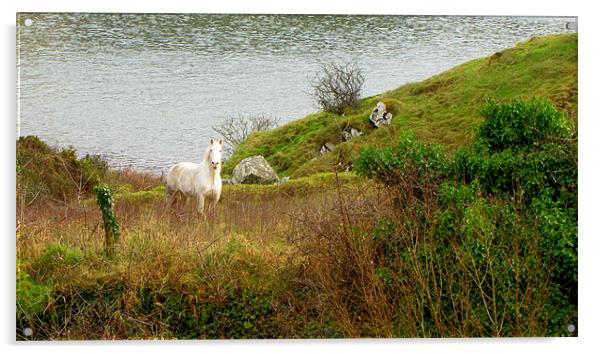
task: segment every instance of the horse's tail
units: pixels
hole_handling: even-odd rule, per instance
[[[160,179],[163,184],[167,185],[167,181],[171,173],[175,166],[172,166],[166,171],[162,169]]]
[[[174,202],[176,200],[172,199],[174,191],[167,181],[167,177],[166,176],[165,171],[161,171],[160,181],[165,187],[165,200],[169,202],[170,201]],[[166,174],[169,174],[169,170],[168,173]]]

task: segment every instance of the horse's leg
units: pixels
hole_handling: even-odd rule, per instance
[[[201,194],[200,193],[197,197],[197,211],[200,215],[205,216],[205,197]]]
[[[173,192],[172,188],[170,188],[167,184],[165,187],[165,199],[166,201],[170,201],[171,197],[173,196]]]
[[[172,207],[175,205],[176,198],[175,197],[176,194],[174,189],[173,189],[168,186],[166,186],[166,190],[165,199],[166,203]]]
[[[169,213],[173,213],[173,214],[177,215],[177,211],[174,209],[177,199],[177,194],[178,192],[174,189],[173,189],[166,185],[165,200],[165,207]]]
[[[214,196],[213,200],[212,200],[210,208],[212,217],[214,217],[216,214],[216,210],[219,199]]]

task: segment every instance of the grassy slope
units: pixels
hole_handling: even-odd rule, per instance
[[[335,163],[350,165],[364,145],[391,145],[396,143],[400,130],[414,129],[418,138],[424,141],[444,144],[449,151],[463,144],[469,140],[474,127],[482,121],[479,115],[480,107],[487,98],[502,100],[539,96],[548,98],[575,121],[577,116],[577,34],[564,34],[534,38],[488,57],[470,61],[419,83],[410,83],[380,95],[363,99],[359,108],[353,110],[342,116],[322,112],[291,122],[271,131],[256,133],[238,147],[231,159],[224,166],[224,174],[229,174],[235,165],[243,158],[254,155],[262,154],[281,176],[306,176],[317,172],[332,171]],[[376,130],[370,127],[367,118],[377,102],[382,100],[393,114],[393,126]],[[349,142],[342,142],[340,131],[347,125],[360,129],[366,135]],[[324,156],[319,156],[320,145],[332,141],[336,146],[334,151]]]

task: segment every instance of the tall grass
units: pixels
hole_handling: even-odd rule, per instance
[[[299,296],[307,296],[298,287],[298,277],[303,268],[303,259],[289,241],[292,223],[301,208],[324,205],[332,197],[318,193],[330,180],[329,176],[320,176],[294,189],[290,186],[226,187],[215,217],[204,222],[196,213],[193,203],[182,199],[173,209],[166,204],[158,179],[151,188],[136,190],[130,187],[117,188],[115,211],[120,224],[121,235],[113,257],[107,258],[104,254],[102,218],[94,203],[93,195],[67,203],[56,203],[53,208],[29,207],[18,211],[21,216],[18,243],[19,267],[17,328],[32,328],[35,334],[30,338],[17,334],[19,339],[223,338],[286,338],[340,336],[332,319],[322,314],[317,304],[307,299],[300,301]],[[130,176],[125,176],[123,185],[132,185]]]

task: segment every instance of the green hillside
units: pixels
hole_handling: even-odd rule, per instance
[[[442,143],[449,151],[464,144],[471,138],[475,127],[482,121],[479,113],[486,99],[491,98],[500,101],[537,96],[546,98],[576,122],[577,118],[577,34],[561,34],[534,38],[510,48],[487,57],[470,61],[419,83],[410,83],[388,92],[361,100],[359,108],[349,111],[343,116],[322,112],[291,122],[270,131],[256,133],[239,146],[231,158],[224,166],[224,173],[229,174],[237,163],[244,158],[253,155],[263,155],[280,175],[298,177],[320,172],[333,171],[335,163],[345,169],[356,159],[362,147],[369,145],[390,146],[398,142],[400,130],[414,130],[418,139],[427,142]],[[372,128],[367,118],[378,101],[383,101],[393,116],[393,126],[378,129]],[[341,132],[347,125],[363,131],[365,135],[347,142],[342,141]],[[335,150],[323,156],[319,154],[320,147],[328,141],[336,145]]]

